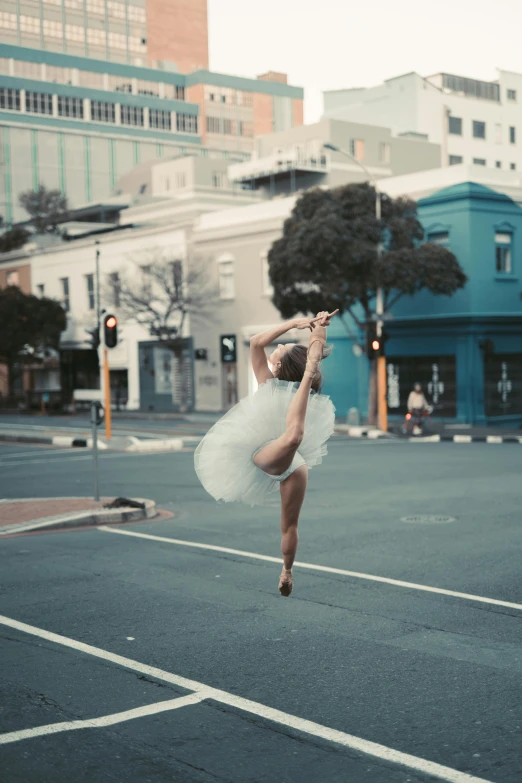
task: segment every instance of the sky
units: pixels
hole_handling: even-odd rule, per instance
[[[315,122],[322,115],[322,90],[375,85],[388,78],[415,70],[424,76],[443,72],[485,80],[495,80],[498,68],[522,73],[522,0],[437,0],[337,0],[208,0],[210,67],[213,71],[252,77],[270,70],[287,72],[290,84],[305,88],[305,123]]]

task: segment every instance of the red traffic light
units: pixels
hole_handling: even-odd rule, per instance
[[[372,343],[372,348],[374,351],[378,351],[380,348],[380,344],[379,340],[373,340]]]
[[[117,324],[117,318],[113,315],[107,315],[104,320],[104,343],[106,348],[112,348],[116,347],[118,341]]]

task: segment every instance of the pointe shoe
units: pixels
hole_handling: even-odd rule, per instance
[[[287,597],[291,594],[293,587],[292,571],[287,569],[283,567],[280,578],[279,583],[279,591],[282,596]]]

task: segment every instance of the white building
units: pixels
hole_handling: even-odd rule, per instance
[[[414,72],[386,80],[383,84],[373,87],[328,91],[324,93],[324,113],[326,117],[389,127],[394,135],[401,136],[420,137],[441,145],[443,153],[443,165],[472,164],[511,170],[522,169],[522,74],[499,70],[497,81],[487,82],[441,73],[425,78]]]

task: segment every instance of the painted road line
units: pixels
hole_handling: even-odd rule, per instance
[[[294,566],[300,568],[383,583],[405,588],[449,596],[462,599],[514,609],[522,611],[522,604],[514,603],[486,597],[389,578],[310,563],[295,561]],[[213,551],[281,564],[281,558],[229,548],[175,539],[125,530],[113,527],[99,526],[97,530],[107,533],[111,533],[177,545]]]
[[[52,734],[68,731],[91,728],[102,728],[135,719],[157,714],[166,711],[170,711],[201,702],[206,698],[205,692],[201,690],[196,693],[122,712],[91,719],[69,721],[45,725],[29,729],[0,734],[0,745]]]
[[[206,685],[110,652],[40,628],[0,615],[0,623],[8,627],[105,660],[163,681],[169,682],[196,693],[204,699],[210,699],[298,731],[360,752],[364,754],[432,776],[449,783],[493,783],[486,780],[367,740],[272,708],[263,704]]]

